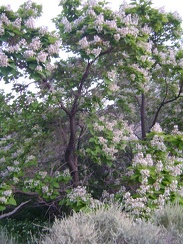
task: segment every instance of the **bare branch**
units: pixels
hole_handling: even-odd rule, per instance
[[[18,206],[12,211],[11,212],[0,215],[0,219],[2,219],[10,216],[17,212],[20,208],[32,200],[28,200],[28,201],[22,203]]]
[[[167,104],[175,101],[179,98],[182,97],[181,94],[183,90],[183,82],[182,82],[180,87],[178,95],[173,98],[166,101],[165,100],[167,96],[167,90],[166,88],[166,93],[164,98],[159,106],[154,118],[153,122],[151,126],[151,128],[154,126],[157,120],[159,114],[163,106]]]

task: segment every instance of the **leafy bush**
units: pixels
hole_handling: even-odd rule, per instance
[[[61,220],[56,219],[54,225],[50,230],[49,234],[43,237],[42,244],[55,244],[74,243],[83,244],[90,243],[94,244],[96,243],[100,244],[109,243],[128,243],[133,244],[141,243],[139,244],[154,243],[175,243],[171,234],[166,231],[166,229],[159,226],[156,226],[149,222],[142,221],[133,221],[130,217],[123,213],[119,207],[111,206],[107,208],[103,206],[98,210],[88,213],[78,212],[80,213],[73,213],[73,216],[68,217]]]

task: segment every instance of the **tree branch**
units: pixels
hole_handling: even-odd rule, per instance
[[[32,200],[28,200],[28,201],[22,203],[18,206],[12,211],[11,212],[0,215],[0,219],[2,219],[10,216],[17,212],[20,208]]]
[[[167,96],[167,90],[166,88],[166,93],[164,98],[160,105],[159,106],[154,118],[153,122],[151,126],[151,128],[154,126],[157,120],[159,114],[163,106],[176,100],[181,97],[181,94],[183,90],[183,82],[182,82],[180,87],[178,95],[175,97],[166,101],[165,100]]]

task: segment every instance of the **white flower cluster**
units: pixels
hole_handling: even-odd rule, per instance
[[[48,33],[48,27],[46,26],[41,26],[38,31],[39,31],[39,34],[44,35]]]
[[[6,197],[10,197],[12,194],[12,190],[5,190],[7,191],[2,191],[4,192],[0,193]]]
[[[3,24],[0,20],[0,35],[1,37],[4,33],[4,29]]]
[[[139,66],[139,65],[134,63],[134,64],[128,66],[137,72],[143,75],[143,76],[146,82],[147,80],[147,83],[150,79],[151,78],[149,73],[148,68],[144,68]],[[133,81],[134,80],[136,76],[133,74],[132,75],[131,77]]]
[[[164,137],[160,135],[154,135],[153,139],[151,141],[151,145],[152,147],[157,149],[158,150],[162,151],[166,151],[166,147],[164,143]]]
[[[96,16],[96,20],[94,22],[94,26],[97,31],[97,32],[101,32],[103,29],[104,20],[104,16],[101,12],[100,14]]]
[[[114,84],[111,83],[108,87],[110,91],[115,92],[117,92],[120,88],[117,84],[113,83]]]
[[[10,53],[14,53],[19,51],[20,49],[20,45],[19,44],[15,44],[17,45],[9,46],[7,49],[7,51]]]
[[[141,152],[137,153],[134,157],[132,162],[132,166],[133,166],[135,167],[139,165],[146,166],[153,166],[154,162],[153,164],[153,160],[151,154],[148,154],[144,156],[145,155]]]
[[[38,37],[34,37],[36,38],[33,38],[31,43],[29,45],[29,49],[35,51],[39,50],[40,49],[42,45],[41,44],[40,38]]]
[[[98,57],[100,54],[102,50],[102,48],[100,47],[94,48],[92,49],[91,47],[91,50],[89,49],[90,45],[100,43],[101,41],[101,40],[98,36],[94,36],[94,40],[89,42],[88,42],[86,37],[83,37],[79,42],[80,48],[86,50],[86,52],[89,56],[89,54],[94,54],[95,57]]]
[[[68,21],[66,17],[63,17],[61,23],[62,21],[63,26],[64,24],[65,32],[69,32],[67,33],[71,32],[72,28],[71,23]]]
[[[175,157],[169,155],[167,158],[167,160],[165,168],[166,170],[170,171],[171,175],[177,177],[175,176],[180,176],[183,172],[183,165],[182,167],[183,162],[183,158]]]
[[[50,55],[54,54],[58,54],[60,49],[60,41],[56,41],[55,43],[50,45],[48,48],[48,52]]]
[[[71,202],[77,202],[78,200],[79,199],[80,199],[85,202],[87,202],[91,197],[91,195],[86,191],[86,187],[84,186],[77,186],[76,188],[72,189],[72,191],[71,192],[67,194],[67,196]]]
[[[37,55],[37,59],[36,57],[38,64],[40,62],[45,63],[47,59],[48,54],[45,52],[44,51],[40,51]],[[40,70],[41,71],[42,71],[42,67],[41,66],[38,66],[37,69],[37,70]],[[41,67],[41,69],[41,70],[40,69],[40,68],[38,69],[38,67],[40,67]]]
[[[133,214],[135,214],[139,215],[139,213],[143,212],[147,212],[151,211],[147,208],[146,203],[147,203],[147,199],[146,197],[142,197],[136,198],[134,199],[128,191],[124,196],[123,195],[126,209],[130,210]]]
[[[47,173],[46,171],[40,171],[39,174],[42,178],[43,179],[46,177]]]
[[[183,132],[180,132],[177,125],[174,125],[173,129],[171,134],[174,135],[182,135],[183,137]]]
[[[21,18],[17,18],[13,23],[12,21],[12,25],[16,28],[20,30],[21,28],[22,19]]]
[[[27,59],[34,57],[35,53],[33,50],[26,50],[24,53],[24,57]]]
[[[11,23],[9,19],[8,18],[5,13],[2,13],[0,17],[0,21],[6,25],[9,25]]]
[[[176,11],[172,13],[173,17],[179,21],[183,22],[182,21],[182,18],[180,14]]]
[[[40,183],[40,181],[38,180],[28,179],[30,180],[25,180],[24,183],[26,188],[31,189],[33,187],[37,187]]]
[[[42,192],[44,193],[48,193],[49,189],[48,186],[42,186]]]
[[[7,202],[7,198],[3,196],[4,197],[0,197],[0,203],[6,204],[5,203]]]
[[[68,168],[66,169],[62,172],[63,177],[64,176],[70,176],[70,172]]]
[[[24,23],[27,28],[31,29],[35,29],[35,21],[33,17],[29,17]]]
[[[25,163],[29,162],[30,161],[35,160],[35,156],[31,155],[29,155],[26,160]]]
[[[161,133],[162,131],[162,129],[159,123],[155,123],[155,125],[151,128],[151,132]]]
[[[7,166],[8,173],[9,171],[10,173],[13,172],[19,172],[20,170],[20,168],[18,167],[11,166]]]
[[[52,71],[57,68],[57,65],[49,63],[46,64],[46,69],[51,72]]]
[[[8,58],[5,54],[5,52],[4,54],[1,50],[0,53],[0,67],[7,67],[8,65]]]

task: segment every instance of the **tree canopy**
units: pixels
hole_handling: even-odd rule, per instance
[[[0,209],[4,210],[7,205],[16,205],[16,194],[23,194],[30,197],[37,197],[37,201],[53,207],[56,203],[76,206],[70,195],[79,197],[86,193],[81,186],[87,186],[97,199],[101,198],[102,191],[108,190],[119,199],[130,205],[136,200],[151,208],[161,205],[163,201],[178,199],[182,202],[182,156],[183,144],[182,133],[178,129],[182,130],[183,80],[183,52],[181,40],[182,32],[180,16],[176,13],[168,13],[152,7],[152,2],[147,0],[132,0],[130,4],[122,3],[117,11],[111,10],[105,0],[100,1],[94,0],[83,1],[79,0],[61,0],[60,5],[60,14],[53,19],[57,30],[51,32],[45,27],[36,27],[36,19],[42,14],[42,6],[28,0],[15,12],[8,6],[0,6],[0,81],[12,84],[12,91],[6,95],[1,89],[0,104],[0,171],[1,177],[0,200]],[[69,53],[68,58],[63,58],[63,52]],[[85,206],[82,199],[78,208]],[[126,186],[126,190],[121,190],[122,186]],[[91,199],[90,193],[85,199]],[[35,88],[29,89],[33,83]],[[163,127],[164,133],[159,125]]]

